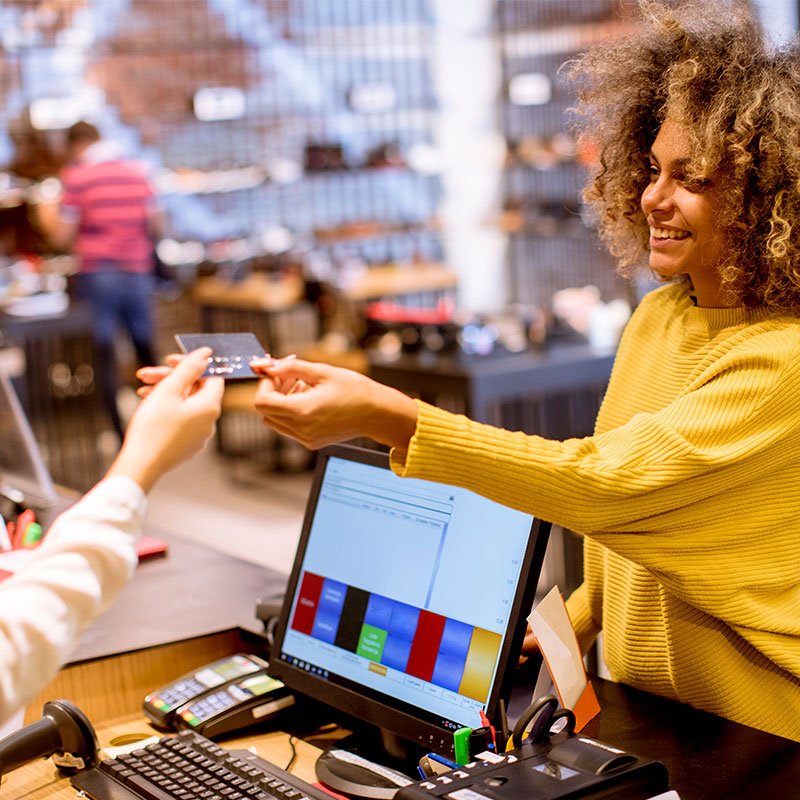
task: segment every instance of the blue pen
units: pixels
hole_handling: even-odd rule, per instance
[[[430,759],[442,764],[446,766],[450,769],[456,769],[461,768],[459,764],[453,761],[435,753],[430,753],[426,755]]]
[[[11,550],[12,548],[12,543],[8,533],[5,520],[0,513],[0,551]]]

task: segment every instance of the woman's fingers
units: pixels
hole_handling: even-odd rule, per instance
[[[188,357],[184,354],[170,354],[165,357],[166,365],[155,365],[142,367],[136,371],[136,378],[146,384],[153,385],[159,382],[169,375],[181,362]]]
[[[525,636],[523,640],[519,662],[521,664],[526,663],[530,657],[539,653],[540,651],[538,642],[529,624],[527,628]]]

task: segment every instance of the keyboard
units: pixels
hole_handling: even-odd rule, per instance
[[[225,750],[210,740],[192,731],[184,731],[172,736],[167,736],[138,750],[110,759],[105,759],[96,766],[72,776],[70,783],[94,800],[244,800],[331,800],[331,795],[246,750]]]

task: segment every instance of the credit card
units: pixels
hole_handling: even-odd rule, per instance
[[[187,353],[204,346],[212,347],[213,352],[209,359],[209,364],[203,376],[221,377],[227,380],[252,379],[264,377],[251,370],[249,364],[251,360],[263,357],[266,353],[254,333],[206,333],[176,334],[175,339],[182,352]]]

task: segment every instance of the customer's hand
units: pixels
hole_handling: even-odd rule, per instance
[[[251,361],[251,368],[265,376],[256,394],[255,405],[265,424],[277,432],[294,438],[310,449],[317,449],[326,445],[359,437],[365,437],[405,451],[415,430],[417,415],[417,404],[406,395],[392,388],[376,382],[357,372],[320,363],[310,363],[291,357],[282,359],[263,358]]]
[[[185,354],[174,353],[166,356],[166,365],[158,365],[141,367],[136,372],[136,376],[144,385],[137,389],[137,394],[142,398],[147,397],[152,391],[155,386],[172,372],[174,368],[186,358]]]
[[[201,450],[213,434],[216,421],[220,415],[224,381],[220,378],[202,378],[211,349],[201,348],[184,357],[164,375],[153,386],[132,417],[120,453],[109,471],[108,475],[125,475],[137,481],[145,491],[149,490],[160,476]]]

